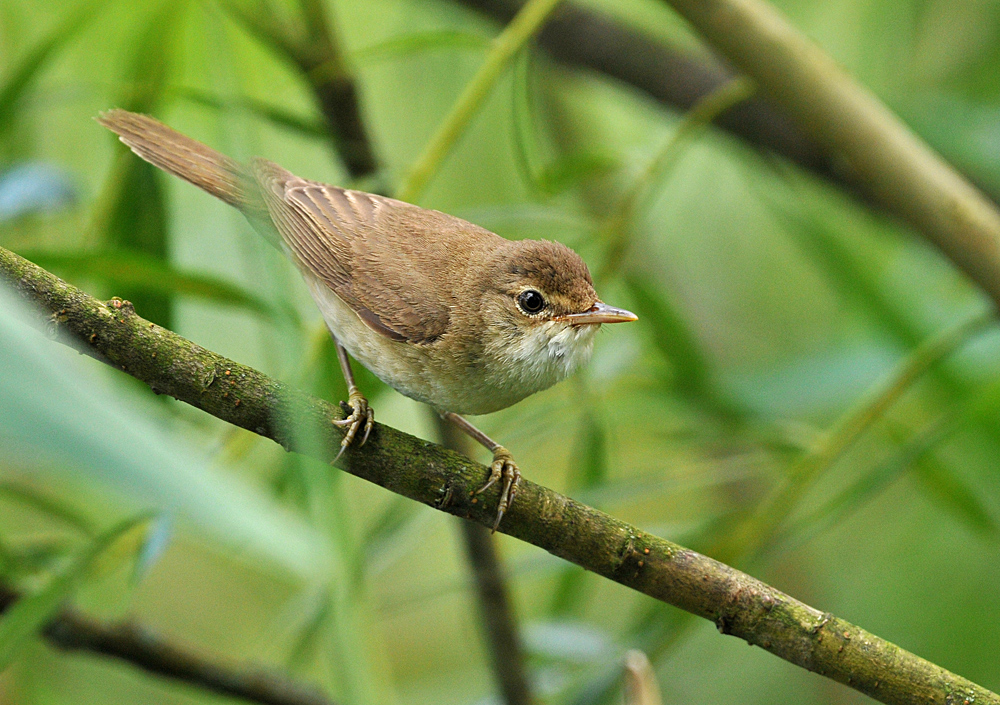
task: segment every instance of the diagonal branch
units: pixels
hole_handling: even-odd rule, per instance
[[[764,0],[665,0],[719,51],[754,80],[763,92],[830,155],[836,155],[845,172],[869,196],[915,227],[990,297],[995,305],[1000,305],[1000,210],[897,118],[872,92],[862,86]]]
[[[685,112],[735,78],[738,73],[721,58],[699,56],[590,7],[564,1],[537,37],[538,43],[554,59],[564,65],[592,70],[632,87],[664,105]],[[854,195],[872,208],[885,209],[884,205],[859,188],[851,174],[842,169],[834,153],[827,152],[816,139],[798,126],[773,102],[764,97],[755,97],[740,104],[717,120],[716,125],[754,146],[781,156]],[[455,0],[460,3],[502,24],[508,22],[522,5],[524,0]],[[994,189],[987,192],[996,201],[998,196]],[[988,185],[977,183],[980,188],[989,189]]]
[[[334,705],[317,690],[278,674],[257,670],[236,669],[211,662],[202,657],[164,641],[132,624],[104,624],[71,610],[64,610],[45,630],[45,638],[54,646],[65,651],[84,651],[122,660],[157,676],[178,680],[220,694],[266,705]],[[19,594],[0,584],[0,614],[20,598]]]
[[[1000,696],[832,615],[814,609],[736,569],[651,534],[534,483],[523,481],[515,504],[506,516],[501,530],[614,581],[716,623],[721,633],[735,635],[792,663],[845,684],[886,704],[972,702],[1000,705]],[[106,305],[15,254],[0,248],[0,273],[21,295],[52,313],[51,321],[84,343],[89,349],[152,387],[220,418],[328,462],[339,448],[340,432],[329,422],[340,414],[332,404],[299,392],[248,367],[222,357],[137,316],[129,303],[114,299]],[[474,497],[488,469],[458,454],[383,425],[378,425],[364,448],[351,447],[337,465],[352,474],[440,510],[490,526],[494,518],[498,489]],[[299,447],[289,431],[293,420],[297,426],[309,426],[320,434],[324,443]]]

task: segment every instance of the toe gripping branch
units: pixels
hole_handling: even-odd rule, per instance
[[[341,401],[340,405],[347,416],[339,420],[333,420],[333,424],[347,429],[341,442],[341,447],[334,461],[338,460],[347,448],[354,440],[359,431],[363,426],[364,432],[359,445],[363,446],[367,440],[374,424],[374,412],[366,398],[356,389],[351,389],[348,402]]]
[[[497,445],[493,450],[494,455],[490,470],[490,475],[486,483],[473,494],[479,494],[485,491],[502,479],[501,492],[497,510],[497,515],[492,529],[493,533],[497,530],[504,515],[513,502],[521,478],[521,474],[510,452],[502,446]]]

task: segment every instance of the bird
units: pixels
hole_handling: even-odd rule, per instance
[[[566,378],[590,359],[596,332],[602,324],[636,321],[637,315],[600,301],[585,261],[562,243],[544,240],[510,240],[457,217],[383,196],[304,179],[261,157],[244,164],[178,132],[150,116],[113,108],[96,117],[140,158],[200,188],[241,211],[257,231],[281,248],[297,267],[332,336],[348,390],[348,401],[340,403],[346,416],[333,422],[345,428],[340,454],[359,437],[363,446],[374,425],[374,410],[356,385],[348,354],[401,394],[427,404],[493,453],[489,476],[475,494],[501,483],[494,532],[513,502],[522,475],[511,453],[463,417],[501,410]]]

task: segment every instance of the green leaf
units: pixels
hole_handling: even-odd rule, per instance
[[[53,57],[80,32],[95,13],[98,3],[89,2],[81,5],[72,12],[43,39],[29,51],[19,64],[10,71],[5,82],[0,87],[0,134],[6,133],[10,123],[16,114],[17,107],[25,94],[29,90]]]
[[[918,485],[930,499],[961,521],[974,532],[993,539],[1000,537],[1000,526],[976,493],[955,471],[932,458],[926,458],[913,465],[913,474],[919,480]]]
[[[149,258],[165,262],[169,256],[169,229],[162,175],[156,167],[128,153],[124,145],[119,145],[121,158],[116,162],[101,200],[102,207],[97,211],[96,222],[108,249],[144,255]],[[144,29],[136,39],[125,77],[125,88],[119,104],[134,112],[152,114],[157,112],[170,72],[182,3],[169,3],[152,15]],[[144,317],[167,328],[171,327],[173,310],[172,297],[137,285],[115,293],[133,302]]]
[[[94,528],[88,518],[67,504],[55,499],[25,483],[19,483],[11,481],[0,481],[0,496],[9,500],[13,500],[30,507],[48,516],[59,520],[86,535],[94,535]]]
[[[960,412],[946,414],[903,442],[903,431],[893,429],[893,435],[900,444],[900,450],[890,459],[862,477],[811,513],[795,522],[782,533],[782,540],[792,540],[799,544],[862,506],[909,469],[918,481],[917,485],[930,499],[967,525],[972,531],[995,540],[1000,534],[1000,525],[976,493],[954,470],[930,454],[931,449],[939,445],[980,411],[981,397],[966,403]],[[987,402],[993,402],[997,385],[993,385],[986,397]]]
[[[33,577],[42,573],[50,573],[59,562],[65,557],[71,543],[68,539],[52,536],[35,537],[0,547],[0,573],[8,583],[12,584],[24,579]]]
[[[285,25],[278,17],[272,5],[265,0],[259,0],[249,3],[232,0],[220,0],[221,7],[248,31],[283,56],[286,60],[297,63],[302,56],[304,38]]]
[[[420,540],[420,532],[432,515],[423,510],[423,506],[405,497],[393,496],[373,523],[365,532],[361,542],[361,552],[364,562],[363,568],[367,576],[376,576],[395,561],[416,542]]]
[[[643,325],[650,329],[653,345],[671,365],[673,373],[667,385],[689,401],[709,412],[725,424],[741,421],[745,413],[721,395],[710,375],[708,359],[699,342],[687,324],[666,297],[655,291],[649,280],[634,273],[625,275],[625,283],[631,295],[634,309]]]
[[[421,52],[454,48],[463,49],[483,50],[489,47],[491,39],[474,33],[451,30],[440,30],[405,34],[356,50],[351,55],[356,63],[373,63],[390,59],[403,58]]]
[[[31,468],[32,480],[56,492],[77,492],[80,485],[99,493],[102,512],[134,512],[138,510],[173,515],[244,555],[264,557],[302,576],[325,575],[330,566],[328,544],[299,518],[287,512],[257,488],[229,473],[222,473],[182,435],[184,430],[170,428],[157,404],[140,404],[135,396],[94,377],[101,370],[66,347],[57,345],[30,327],[31,315],[5,286],[0,286],[0,417],[0,472],[9,473],[19,467]]]
[[[214,109],[221,112],[238,110],[247,112],[274,125],[300,134],[306,137],[327,140],[331,137],[328,127],[321,121],[303,116],[254,98],[245,96],[232,99],[224,99],[207,92],[188,87],[173,88],[173,93],[182,98],[202,106]]]
[[[869,317],[881,332],[889,334],[904,347],[915,347],[926,336],[892,300],[884,284],[880,283],[875,267],[861,253],[853,252],[837,228],[837,218],[830,213],[820,212],[813,199],[808,198],[795,179],[790,178],[786,180],[794,194],[782,193],[780,199],[770,190],[762,188],[755,189],[760,201],[784,226],[804,252],[823,274],[841,297]]]
[[[179,294],[195,297],[218,304],[245,308],[272,320],[279,318],[279,312],[271,304],[240,287],[213,276],[179,271],[168,262],[141,252],[118,250],[103,250],[94,252],[74,253],[59,253],[43,251],[21,251],[22,256],[70,280],[89,278],[105,281],[115,289],[131,289],[171,296]],[[289,307],[280,314],[298,323],[298,313]],[[146,315],[145,311],[139,310],[139,314]]]
[[[655,291],[648,280],[631,273],[625,280],[639,319],[651,330],[652,343],[675,370],[670,384],[685,396],[706,394],[711,385],[706,357],[693,333],[666,297]]]
[[[53,575],[46,586],[37,592],[16,601],[0,618],[0,672],[6,669],[19,655],[32,638],[39,634],[53,618],[74,589],[90,571],[98,559],[107,552],[113,549],[118,541],[132,533],[139,531],[148,523],[148,516],[126,520],[99,535],[75,556],[66,562],[62,570]]]
[[[571,495],[577,495],[580,490],[591,489],[603,484],[608,476],[607,453],[607,435],[605,429],[591,409],[587,408],[581,416],[580,426],[572,455],[568,483]],[[567,566],[563,569],[549,608],[552,615],[564,615],[569,613],[581,602],[587,578],[584,571],[575,566]]]
[[[145,533],[144,539],[138,549],[132,575],[132,582],[133,586],[137,585],[149,572],[162,556],[169,545],[173,530],[173,523],[170,516],[166,514],[160,514],[151,521],[148,529]]]
[[[589,408],[581,417],[581,425],[573,458],[573,466],[570,476],[570,488],[575,489],[589,489],[601,484],[606,480],[608,475],[607,458],[607,436],[605,430]]]
[[[610,153],[584,150],[562,155],[543,167],[537,176],[539,186],[546,194],[557,195],[577,187],[589,180],[608,175],[621,167],[620,160]]]

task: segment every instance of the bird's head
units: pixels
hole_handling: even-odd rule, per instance
[[[638,319],[633,313],[607,305],[598,298],[587,266],[578,254],[562,244],[546,241],[523,240],[509,242],[497,252],[487,268],[481,311],[484,326],[489,332],[484,343],[488,358],[500,364],[508,375],[534,393],[562,379],[589,359],[595,335],[601,324],[633,321]]]

